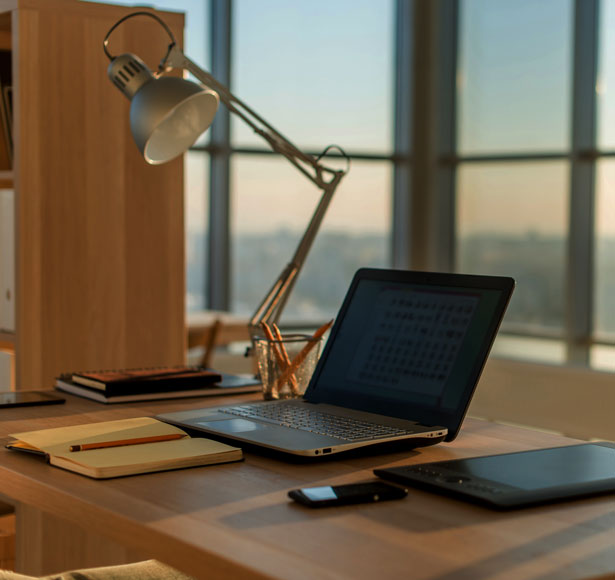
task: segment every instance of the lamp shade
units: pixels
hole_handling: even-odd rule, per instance
[[[151,164],[165,163],[186,151],[212,123],[217,110],[219,99],[217,93],[180,77],[161,77],[151,79],[142,85],[132,98],[130,113],[131,130],[137,146],[147,162]]]

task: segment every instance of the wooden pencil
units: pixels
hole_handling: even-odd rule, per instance
[[[286,369],[278,380],[278,384],[282,385],[289,379],[290,375],[294,374],[310,352],[322,337],[333,324],[333,319],[319,328],[312,336],[309,341],[293,360],[290,366]]]
[[[273,351],[279,367],[282,373],[290,366],[290,360],[282,341],[283,339],[278,327],[274,325],[276,333],[275,336],[268,324],[262,321],[261,326],[263,330],[266,338],[269,342]],[[279,392],[288,379],[290,382],[291,389],[295,394],[298,393],[298,385],[294,373],[290,377],[283,382],[276,380],[272,388],[274,391]]]
[[[283,337],[279,328],[274,322],[273,324],[273,329],[274,335],[279,342],[281,353],[285,363],[285,368],[288,368],[291,364],[290,358],[283,342]],[[291,390],[293,394],[298,395],[299,393],[299,387],[297,379],[294,373],[290,377],[289,383]],[[278,385],[279,388],[283,387],[284,382]]]
[[[182,433],[173,433],[175,434],[170,434],[119,440],[109,441],[105,441],[88,443],[71,445],[68,449],[72,452],[106,448],[141,444],[166,441],[180,439],[186,437],[186,435]]]

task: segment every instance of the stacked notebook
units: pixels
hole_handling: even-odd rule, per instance
[[[5,446],[10,449],[44,456],[50,464],[65,469],[87,476],[98,479],[237,461],[242,459],[241,449],[205,438],[192,438],[182,430],[149,417],[136,418],[55,428],[12,434],[15,440]]]
[[[148,400],[234,394],[256,391],[260,388],[260,382],[250,375],[230,375],[194,366],[172,366],[141,369],[133,369],[81,372],[64,374],[57,378],[55,385],[57,389],[104,403],[118,403]]]

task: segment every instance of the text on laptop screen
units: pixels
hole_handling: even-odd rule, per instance
[[[491,343],[495,314],[502,301],[501,290],[475,287],[465,288],[364,279],[359,281],[340,321],[335,339],[328,350],[310,394],[316,402],[340,403],[363,410],[406,418],[410,409],[433,410],[437,415],[457,412],[475,378],[477,359],[481,364]]]

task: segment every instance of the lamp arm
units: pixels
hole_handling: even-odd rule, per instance
[[[174,43],[159,67],[160,71],[176,68],[187,70],[201,82],[218,93],[220,99],[229,110],[238,116],[259,135],[268,142],[273,151],[285,157],[323,192],[320,200],[290,262],[285,267],[255,311],[249,322],[249,332],[253,340],[261,331],[260,325],[264,322],[270,324],[277,323],[311,247],[336,189],[347,170],[335,170],[320,163],[318,159],[304,153],[249,107],[233,95],[228,88],[189,59]]]
[[[229,89],[187,57],[176,45],[171,45],[165,58],[161,64],[160,69],[178,68],[187,70],[201,82],[218,93],[220,100],[230,111],[238,116],[259,135],[268,142],[273,151],[284,156],[313,182],[317,186],[323,189],[335,179],[335,175],[341,171],[324,166],[310,155],[304,153],[246,104],[231,93]],[[307,166],[313,170],[313,175],[304,167]]]
[[[250,320],[249,326],[250,334],[252,338],[261,332],[260,326],[263,321],[269,324],[278,322],[282,312],[313,242],[319,229],[334,193],[338,185],[345,173],[340,171],[328,185],[323,189],[323,193],[308,225],[296,249],[293,257],[276,280],[255,311]]]

